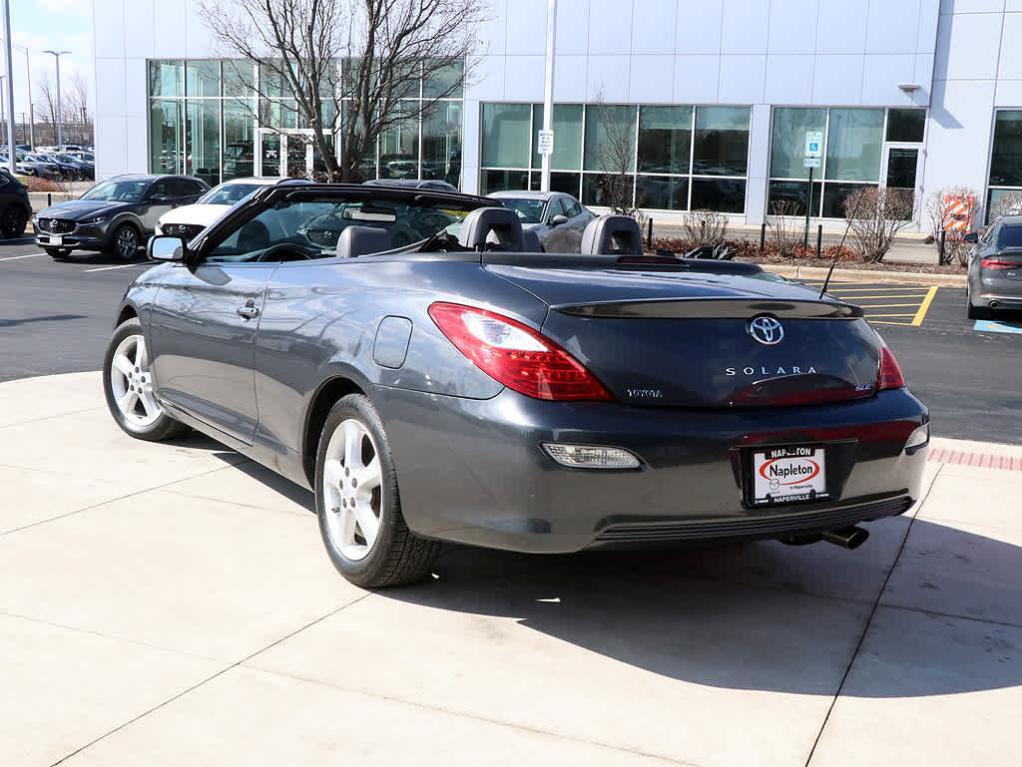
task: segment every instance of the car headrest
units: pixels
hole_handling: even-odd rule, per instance
[[[492,249],[514,252],[522,252],[524,247],[521,222],[516,212],[507,208],[500,207],[479,208],[470,212],[463,222],[459,242],[464,247],[480,251]]]
[[[588,255],[643,255],[642,233],[638,223],[628,216],[608,214],[596,218],[587,225],[582,236],[581,253]]]
[[[271,237],[268,228],[262,221],[256,220],[252,220],[245,224],[241,229],[238,235],[237,242],[239,249],[246,252],[265,249],[270,247],[271,243]]]
[[[535,231],[531,230],[523,230],[523,242],[522,253],[540,253],[545,252],[544,248],[538,235]]]
[[[379,228],[359,226],[348,226],[342,232],[337,242],[336,253],[338,258],[356,258],[360,256],[386,251],[392,248],[392,240],[388,231]]]

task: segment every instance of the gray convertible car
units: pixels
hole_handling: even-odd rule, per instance
[[[802,544],[823,539],[853,548],[867,535],[858,523],[904,513],[918,499],[929,436],[927,409],[907,390],[895,359],[857,307],[768,275],[754,265],[642,255],[640,232],[632,220],[607,215],[588,224],[579,255],[528,253],[518,215],[483,198],[433,190],[283,183],[262,189],[189,243],[166,235],[150,240],[149,255],[160,263],[136,279],[122,300],[104,366],[105,395],[115,421],[132,437],[162,441],[193,427],[314,491],[320,528],[328,554],[342,575],[365,588],[398,585],[426,576],[443,541],[529,552],[572,552],[588,548],[767,538]],[[305,235],[329,218],[340,236],[329,245]],[[413,244],[394,249],[392,233],[417,233]]]

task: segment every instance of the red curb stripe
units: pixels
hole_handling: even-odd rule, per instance
[[[1022,458],[1001,455],[971,452],[941,448],[931,450],[928,459],[931,462],[954,465],[963,465],[972,467],[1011,471],[1022,471]]]

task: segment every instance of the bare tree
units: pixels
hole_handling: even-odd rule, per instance
[[[851,236],[857,250],[866,262],[880,263],[888,252],[897,233],[911,222],[913,213],[913,195],[911,190],[868,186],[853,192],[844,200],[844,208]]]
[[[43,110],[42,118],[49,123],[49,128],[52,135],[51,143],[56,143],[57,106],[56,91],[55,87],[51,82],[47,74],[43,73],[36,82],[36,86],[38,94],[38,101],[41,105]]]
[[[697,246],[708,246],[717,247],[724,244],[726,239],[729,221],[726,215],[717,212],[706,210],[698,210],[683,214],[682,224],[687,240]]]
[[[956,262],[965,265],[971,246],[963,240],[966,232],[956,230],[944,231],[950,218],[950,211],[953,204],[960,200],[975,200],[978,196],[975,190],[964,186],[957,186],[940,189],[931,194],[926,202],[926,211],[929,221],[932,239],[939,245],[943,233],[944,237],[944,247],[940,254],[940,264]]]
[[[771,202],[770,209],[771,219],[769,223],[770,240],[776,249],[778,255],[784,258],[793,259],[800,253],[803,242],[805,207],[806,203],[788,199]]]
[[[311,139],[325,166],[325,175],[332,180],[359,181],[366,159],[374,160],[378,137],[429,112],[440,100],[460,91],[469,75],[468,65],[479,39],[474,30],[484,18],[485,0],[200,0],[201,14],[226,52],[250,64],[246,67],[233,67],[235,78],[282,114],[290,111],[311,133]],[[340,154],[331,137],[339,130],[341,137]],[[426,84],[420,100],[420,81]]]
[[[628,215],[642,222],[641,212],[637,209],[633,192],[635,155],[636,119],[634,107],[607,104],[602,87],[597,90],[594,107],[596,114],[595,135],[587,137],[587,142],[592,141],[597,161],[603,173],[598,179],[598,204],[608,207],[616,214]]]
[[[89,90],[87,81],[79,72],[75,72],[72,76],[70,84],[63,95],[62,103],[65,125],[74,126],[78,135],[77,139],[81,144],[92,144],[92,122],[88,113],[88,94]]]

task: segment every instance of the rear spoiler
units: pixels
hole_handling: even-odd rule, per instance
[[[482,265],[487,266],[501,265],[549,269],[568,268],[614,268],[633,271],[676,271],[744,275],[756,275],[764,272],[759,265],[742,262],[684,258],[656,255],[598,255],[563,253],[514,253],[499,251],[487,251],[482,254]]]
[[[589,318],[682,319],[687,318],[710,319],[750,319],[761,314],[768,314],[780,318],[805,319],[835,319],[854,320],[864,316],[862,308],[844,303],[825,301],[730,298],[672,298],[651,300],[594,302],[582,304],[551,306],[552,310],[565,314]]]

